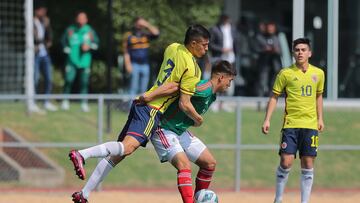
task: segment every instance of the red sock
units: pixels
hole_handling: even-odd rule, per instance
[[[183,203],[193,203],[193,194],[192,187],[191,170],[189,169],[183,169],[178,171],[177,175],[178,189],[180,193],[183,200]]]
[[[215,169],[200,169],[197,175],[196,180],[196,186],[195,193],[202,189],[208,189],[211,182],[212,177]]]

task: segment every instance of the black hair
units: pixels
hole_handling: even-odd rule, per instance
[[[184,42],[185,45],[189,44],[190,42],[198,39],[202,37],[202,38],[206,39],[210,39],[210,34],[208,30],[203,26],[199,24],[197,24],[189,26],[186,32]]]
[[[133,20],[133,24],[134,24],[141,19],[145,19],[141,16],[136,16]]]
[[[222,24],[227,21],[230,20],[230,16],[226,14],[221,14],[219,17],[218,23],[221,24]]]
[[[310,40],[307,38],[299,38],[293,41],[293,49],[295,49],[295,47],[299,44],[304,44],[308,45],[309,49],[311,50]]]
[[[237,74],[235,69],[229,62],[225,60],[220,60],[222,61],[218,61],[212,69],[211,74],[212,75],[219,73],[224,73],[232,76],[236,76]]]
[[[75,18],[76,18],[82,13],[83,13],[88,17],[87,11],[86,13],[85,10],[76,10],[75,14]]]
[[[41,8],[47,8],[46,3],[46,1],[42,0],[36,0],[33,2],[33,6],[34,10],[37,10]]]

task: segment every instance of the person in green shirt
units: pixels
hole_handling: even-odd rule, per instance
[[[164,114],[159,127],[156,132],[151,138],[153,144],[161,162],[170,162],[177,170],[177,178],[178,188],[184,203],[190,203],[194,202],[193,195],[198,191],[209,187],[216,164],[216,160],[202,141],[191,133],[188,128],[195,125],[194,121],[180,109],[177,100],[168,107]],[[191,102],[198,113],[201,115],[205,113],[216,99],[216,93],[223,92],[229,88],[236,74],[236,72],[229,62],[225,61],[220,61],[213,67],[210,80],[202,80],[197,84],[195,92],[191,99]],[[199,166],[199,170],[197,174],[195,192],[192,190],[191,167],[190,161]]]
[[[91,26],[87,24],[88,22],[88,18],[86,12],[80,11],[76,16],[76,24],[70,25],[66,30],[62,38],[63,51],[67,55],[66,59],[65,72],[64,80],[65,78],[64,93],[70,95],[72,86],[77,74],[79,74],[80,84],[80,94],[88,94],[88,86],[90,74],[90,69],[92,58],[92,50],[97,50],[99,41],[97,34]],[[69,110],[70,106],[68,100],[63,100],[61,107],[64,110]],[[82,110],[86,112],[90,111],[86,100],[83,100],[81,106]]]

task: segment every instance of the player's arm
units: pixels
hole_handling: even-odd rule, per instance
[[[147,92],[140,96],[139,99],[142,102],[149,102],[158,98],[174,94],[176,92],[179,90],[179,84],[175,82],[167,82],[169,83],[165,83],[160,86],[152,92]]]
[[[317,94],[316,100],[317,112],[318,125],[318,129],[320,132],[324,130],[323,112],[323,98],[322,94]]]
[[[149,22],[144,19],[140,19],[138,23],[139,23],[147,29],[148,29],[153,36],[158,36],[160,33],[159,29],[153,25]]]
[[[275,110],[279,95],[279,94],[272,93],[272,94],[269,99],[267,106],[264,122],[262,126],[262,131],[264,134],[268,134],[270,126],[270,122],[271,118],[272,115],[274,110]]]
[[[202,124],[203,120],[202,116],[196,112],[196,111],[190,100],[192,95],[186,94],[182,92],[180,94],[179,104],[179,108],[189,117],[195,122],[194,126],[199,126]]]
[[[90,48],[93,50],[97,50],[99,46],[99,38],[95,30],[93,29],[91,29],[90,34],[91,41]]]
[[[72,32],[70,28],[67,28],[61,38],[61,43],[63,48],[63,52],[66,54],[69,54],[70,52],[70,46],[68,42],[68,41],[72,34]]]
[[[123,40],[122,45],[123,49],[124,59],[125,68],[128,73],[131,73],[132,71],[132,67],[130,57],[128,50],[128,46],[127,39],[129,35],[130,34],[126,34]]]

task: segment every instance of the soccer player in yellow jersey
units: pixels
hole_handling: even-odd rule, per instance
[[[196,62],[195,58],[199,58],[205,55],[208,49],[210,35],[207,29],[200,25],[193,25],[188,28],[185,35],[184,45],[176,43],[171,44],[165,51],[163,61],[156,81],[153,87],[133,102],[127,121],[118,137],[118,141],[108,142],[81,150],[71,150],[69,154],[70,159],[73,163],[76,174],[80,179],[85,179],[85,170],[84,168],[85,160],[89,158],[103,158],[98,164],[82,190],[72,194],[73,202],[78,203],[83,203],[88,202],[88,198],[91,191],[99,184],[112,168],[127,156],[131,154],[140,146],[145,147],[150,137],[155,131],[158,126],[161,115],[168,107],[172,102],[179,98],[179,108],[194,121],[196,126],[202,125],[203,119],[199,113],[197,113],[190,100],[196,89],[196,84],[200,81],[201,73],[200,69]],[[178,85],[170,85],[178,82]],[[160,90],[161,94],[157,94]],[[143,101],[148,103],[139,102]]]
[[[274,202],[277,203],[281,202],[284,190],[291,167],[298,151],[301,162],[301,203],[308,203],[313,182],[313,175],[314,161],[317,154],[318,140],[318,132],[324,130],[323,113],[323,99],[322,95],[324,88],[324,72],[320,69],[308,63],[312,53],[309,39],[304,38],[300,38],[293,41],[293,56],[295,59],[295,64],[280,71],[277,76],[272,91],[273,93],[269,100],[264,121],[262,128],[262,132],[266,135],[269,131],[270,125],[270,120],[277,103],[278,98],[283,92],[285,95],[285,111],[281,142],[279,151],[280,159],[280,164],[277,169],[276,174],[276,194]]]

